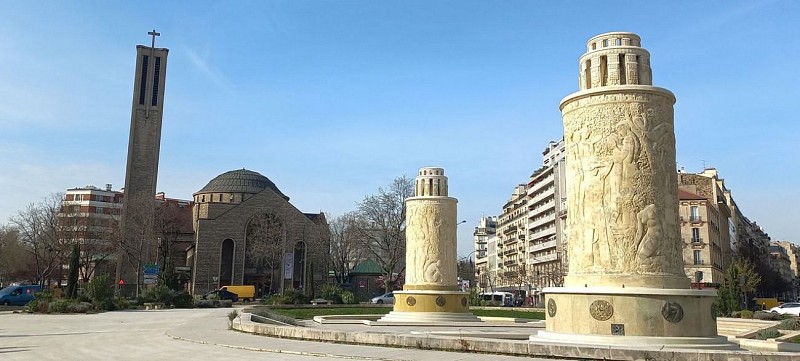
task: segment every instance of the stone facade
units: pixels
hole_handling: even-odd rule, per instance
[[[329,233],[324,214],[305,214],[294,207],[272,182],[258,173],[242,169],[225,173],[212,180],[206,187],[194,194],[194,206],[193,224],[195,240],[192,256],[193,270],[192,291],[197,295],[224,285],[254,284],[261,294],[291,289],[298,289],[310,294],[325,281],[329,251]],[[264,231],[273,237],[257,238],[262,219],[268,219],[272,228]],[[258,241],[266,243],[257,246]]]

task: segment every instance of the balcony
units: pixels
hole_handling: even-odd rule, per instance
[[[549,227],[545,229],[537,231],[531,234],[530,235],[530,239],[534,240],[540,238],[545,237],[552,236],[556,234],[556,229],[554,225],[553,227]]]
[[[556,246],[556,240],[552,240],[550,241],[549,241],[534,245],[528,247],[528,252],[532,253],[535,252],[550,248],[555,248]]]
[[[547,198],[548,197],[553,197],[555,193],[555,191],[552,187],[532,196],[529,200],[529,204],[533,204],[538,203]]]
[[[556,253],[552,253],[543,256],[535,257],[531,257],[530,259],[532,264],[544,263],[547,262],[554,261],[558,259],[558,254]]]
[[[518,228],[515,224],[504,229],[503,234],[509,234],[515,232]]]
[[[530,229],[534,229],[540,226],[550,222],[554,222],[556,218],[554,212],[549,214],[548,214],[541,217],[537,219],[530,221],[529,220],[528,228]]]
[[[689,222],[692,223],[702,223],[703,221],[702,216],[696,215],[689,217]]]
[[[567,209],[563,209],[559,211],[558,210],[557,216],[560,218],[566,217],[567,213]]]

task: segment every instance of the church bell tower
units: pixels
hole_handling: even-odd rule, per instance
[[[146,254],[141,248],[143,244],[149,244],[148,240],[152,240],[146,220],[153,217],[141,217],[153,213],[158,171],[168,48],[155,48],[155,37],[161,35],[154,30],[148,33],[152,38],[151,46],[136,45],[136,62],[127,161],[122,212],[122,237],[118,258],[116,282],[123,294],[130,294],[139,284],[140,270],[130,264],[131,250],[137,247],[137,255]]]

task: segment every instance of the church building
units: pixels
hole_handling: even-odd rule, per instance
[[[193,227],[195,242],[187,252],[187,262],[192,268],[191,293],[200,294],[227,285],[255,285],[258,296],[290,290],[298,290],[309,294],[325,281],[328,267],[329,249],[329,229],[323,213],[304,213],[295,208],[273,182],[259,173],[244,168],[223,173],[213,179],[204,187],[193,195]]]

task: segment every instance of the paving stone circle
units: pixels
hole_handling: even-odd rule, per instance
[[[595,300],[590,306],[590,312],[591,316],[597,320],[601,321],[605,321],[611,318],[614,312],[613,307],[608,301],[602,300]]]

